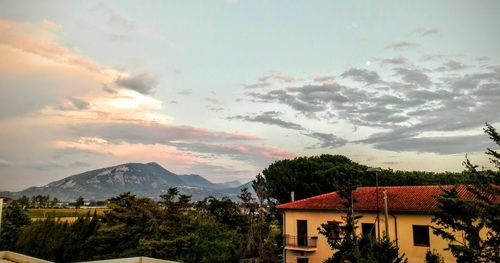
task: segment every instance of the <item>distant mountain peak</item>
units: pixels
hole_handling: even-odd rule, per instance
[[[207,196],[228,196],[234,198],[239,194],[237,187],[240,186],[232,182],[217,184],[212,182],[197,174],[179,175],[171,172],[164,168],[156,162],[150,162],[146,163],[127,163],[93,170],[69,176],[60,180],[52,182],[42,187],[31,187],[19,192],[4,192],[3,194],[17,198],[23,196],[46,195],[67,201],[72,201],[81,196],[88,200],[104,200],[124,192],[129,192],[141,196],[157,198],[166,191],[169,187],[177,187],[181,193],[192,195],[194,200],[200,200]]]

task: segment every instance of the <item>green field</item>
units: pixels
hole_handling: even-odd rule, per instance
[[[103,215],[104,211],[108,210],[107,208],[87,209],[82,209],[60,208],[41,208],[39,209],[28,209],[28,213],[31,218],[34,219],[46,218],[52,216],[56,218],[71,217],[77,217],[85,215],[90,212],[91,217],[96,210],[97,215]]]

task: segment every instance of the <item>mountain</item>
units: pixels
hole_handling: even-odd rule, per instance
[[[189,174],[187,175],[180,175],[179,178],[183,181],[185,185],[195,187],[214,188],[218,188],[217,185],[211,182],[203,177],[199,175],[193,174]]]
[[[219,184],[213,183],[199,175],[192,174],[184,175],[178,175],[167,170],[156,163],[152,162],[147,164],[137,163],[129,163],[90,171],[70,176],[60,180],[52,182],[42,187],[31,187],[18,192],[0,192],[1,195],[10,196],[14,198],[18,198],[24,195],[28,196],[41,195],[49,195],[65,201],[73,201],[80,196],[87,200],[105,200],[124,192],[130,192],[139,196],[143,196],[157,199],[170,187],[177,187],[181,193],[191,195],[194,200],[200,200],[208,196],[213,196],[219,198],[226,196],[236,200],[241,188],[245,185],[241,185],[234,186],[235,182],[231,182]]]
[[[234,181],[230,181],[221,183],[218,183],[217,185],[222,188],[231,188],[238,187],[243,185],[244,184],[239,181],[235,180]]]
[[[213,183],[201,176],[196,174],[188,174],[186,175],[181,175],[179,176],[184,183],[188,186],[197,187],[207,188],[218,189],[233,188],[238,187],[243,185],[244,184],[236,180],[220,183]]]

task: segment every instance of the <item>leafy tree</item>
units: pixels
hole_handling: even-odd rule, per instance
[[[301,199],[337,190],[334,183],[336,178],[351,171],[363,168],[366,170],[366,167],[353,162],[345,156],[324,154],[324,155],[308,157],[299,157],[292,160],[283,160],[274,162],[268,168],[264,169],[262,173],[267,194],[272,201],[279,203],[290,202],[290,192],[295,191],[296,199]]]
[[[425,263],[444,263],[444,259],[437,251],[433,250],[434,251],[428,250],[427,251],[425,255]]]
[[[476,165],[474,165],[466,158],[464,164],[470,174],[470,183],[464,185],[456,186],[450,189],[443,189],[443,195],[438,197],[440,211],[435,214],[432,220],[438,226],[432,227],[434,233],[449,241],[448,248],[455,257],[459,263],[464,262],[500,262],[499,250],[500,244],[500,204],[499,200],[500,192],[500,188],[496,183],[498,180],[500,168],[500,153],[488,148],[486,154],[490,155],[490,160],[496,170],[478,170]],[[500,146],[500,136],[491,125],[486,124],[485,131],[493,141],[495,143]],[[463,234],[460,237],[456,232]],[[486,232],[486,236],[481,234]]]
[[[233,228],[242,233],[247,231],[248,227],[245,222],[245,218],[241,212],[239,205],[231,200],[230,198],[224,197],[219,200],[213,197],[208,197],[203,200],[196,203],[196,208],[199,214],[204,215],[211,215],[215,217],[217,221],[227,226],[228,227]]]
[[[44,220],[39,220],[24,229],[16,244],[16,250],[22,253],[33,256],[57,262],[70,262],[86,260],[91,255],[92,247],[89,242],[90,238],[95,234],[98,227],[98,222],[95,215],[91,218],[88,213],[87,216],[81,217],[72,223],[58,221],[51,217]]]
[[[92,240],[94,245],[96,258],[109,258],[139,256],[138,245],[141,239],[155,238],[159,237],[160,226],[159,207],[155,202],[147,198],[139,198],[129,193],[125,193],[109,199],[108,207],[110,208],[102,218],[102,222],[101,226]]]
[[[13,203],[15,203],[19,205],[20,207],[25,208],[29,208],[30,206],[30,200],[27,196],[23,195],[22,197],[18,199],[13,201]]]
[[[398,247],[386,237],[381,240],[373,240],[367,236],[360,237],[356,234],[357,222],[361,216],[354,214],[353,206],[356,201],[353,196],[353,192],[360,183],[359,174],[363,172],[362,170],[353,170],[348,173],[341,173],[341,176],[336,177],[335,185],[339,189],[338,193],[345,201],[343,204],[346,214],[342,217],[345,224],[341,232],[340,225],[327,223],[321,225],[318,229],[320,234],[324,235],[327,239],[328,244],[335,250],[334,254],[324,262],[329,263],[337,263],[352,262],[352,263],[385,262],[396,263],[407,262],[404,255],[400,256]],[[343,231],[343,236],[339,235]]]
[[[52,208],[56,207],[56,205],[60,202],[58,198],[54,197],[52,200],[51,202],[50,200],[50,207]]]
[[[75,208],[78,209],[82,206],[84,205],[84,198],[81,196],[80,196],[76,199],[75,204]]]
[[[31,220],[26,211],[22,208],[20,204],[15,202],[9,207],[4,209],[2,215],[2,220],[0,240],[0,250],[16,250],[15,245],[18,239],[24,228],[30,225]]]

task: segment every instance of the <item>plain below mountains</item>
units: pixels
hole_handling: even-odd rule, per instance
[[[70,176],[63,179],[53,182],[41,187],[31,187],[18,192],[0,192],[1,195],[18,198],[24,195],[29,197],[39,195],[50,195],[51,198],[55,197],[64,201],[75,201],[80,195],[86,200],[105,200],[109,198],[125,192],[130,192],[139,196],[148,197],[157,199],[171,187],[177,187],[180,193],[184,194],[191,195],[193,200],[201,200],[205,197],[212,196],[218,198],[225,196],[235,200],[240,193],[242,188],[251,188],[250,183],[243,184],[238,181],[234,181],[222,183],[213,183],[199,175],[194,174],[182,175],[175,174],[167,170],[155,162],[145,164],[139,163],[129,163],[90,171]]]

